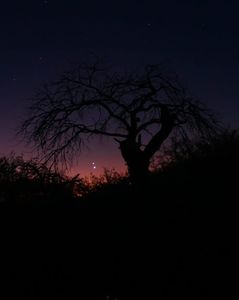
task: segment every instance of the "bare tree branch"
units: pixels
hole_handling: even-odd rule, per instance
[[[48,162],[56,163],[60,161],[66,161],[67,157],[71,157],[81,150],[84,144],[91,138],[95,136],[104,136],[113,137],[119,144],[121,152],[129,169],[130,176],[136,178],[138,174],[148,171],[150,158],[155,154],[166,140],[175,134],[185,142],[194,138],[205,138],[214,134],[221,128],[213,113],[193,98],[176,77],[162,71],[159,65],[148,66],[141,73],[122,76],[116,73],[111,73],[96,63],[91,65],[82,65],[74,70],[64,73],[59,80],[51,84],[46,85],[37,93],[29,110],[29,116],[23,123],[19,131],[27,141],[34,144],[38,150],[42,152]],[[142,150],[142,139],[148,131],[150,138]]]

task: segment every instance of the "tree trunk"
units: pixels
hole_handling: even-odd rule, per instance
[[[149,162],[141,158],[139,159],[133,159],[132,161],[128,161],[127,164],[130,177],[131,181],[134,185],[141,185],[146,183],[147,178],[149,174]]]
[[[126,139],[128,140],[121,141],[120,144],[120,148],[122,156],[124,159],[127,165],[130,178],[131,182],[135,185],[139,185],[144,184],[147,177],[149,173],[149,159],[147,159],[143,152],[135,141],[130,139]]]

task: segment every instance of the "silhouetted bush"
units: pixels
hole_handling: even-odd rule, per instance
[[[70,178],[57,172],[51,170],[44,165],[34,160],[24,160],[22,156],[17,156],[12,153],[9,157],[0,157],[0,198],[2,204],[33,205],[49,205],[53,204],[56,205],[65,202],[65,203],[69,202],[75,198],[75,189],[80,189],[79,186],[83,186],[82,182],[78,177]]]

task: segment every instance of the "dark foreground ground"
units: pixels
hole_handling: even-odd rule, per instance
[[[108,209],[87,207],[74,209],[39,210],[33,209],[27,211],[23,209],[5,212],[1,219],[1,292],[15,298],[21,295],[28,295],[32,298],[44,299],[48,297],[55,299],[61,295],[68,299],[106,299],[107,295],[117,295],[119,299],[135,299],[140,295],[147,295],[146,299],[150,299],[153,295],[161,299],[175,299],[181,296],[187,299],[229,299],[235,293],[238,281],[237,275],[238,247],[237,214],[228,208],[212,207],[189,208],[180,204],[174,207],[145,207],[141,202],[138,208],[125,205],[115,212],[115,208]]]
[[[237,207],[238,195],[237,173],[231,168],[217,166],[207,170],[199,163],[198,168],[183,167],[183,171],[179,168],[168,174],[152,177],[149,184],[137,190],[121,186],[109,187],[82,200],[69,204],[40,207],[14,207],[14,205],[1,207],[0,216],[1,243],[0,248],[0,289],[1,299],[28,297],[32,299],[56,299],[60,297],[64,299],[108,299],[136,299],[140,298],[147,299],[236,299],[238,292],[238,211]]]

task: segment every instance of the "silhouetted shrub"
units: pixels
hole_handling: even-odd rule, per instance
[[[17,156],[12,153],[9,157],[0,157],[0,198],[2,203],[23,205],[24,204],[38,205],[39,204],[54,204],[56,205],[60,203],[70,201],[76,197],[75,190],[79,190],[83,185],[82,181],[77,177],[70,178],[64,175],[50,169],[35,160],[24,160],[22,156]]]

